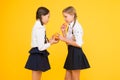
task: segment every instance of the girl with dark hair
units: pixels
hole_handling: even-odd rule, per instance
[[[48,23],[50,13],[48,9],[44,7],[39,7],[36,13],[36,21],[34,26],[32,30],[32,38],[31,47],[32,47],[30,51],[29,52],[30,54],[25,66],[25,68],[32,70],[32,80],[41,80],[42,71],[43,72],[44,72],[50,69],[50,66],[48,58],[49,52],[48,53],[47,48],[51,46],[51,45],[56,43],[59,41],[54,39],[56,38],[52,38],[49,40],[47,39],[46,34],[46,30],[44,25]]]
[[[82,49],[83,40],[82,42],[83,31],[82,28],[80,24],[77,20],[77,16],[75,8],[71,6],[70,6],[66,8],[65,8],[62,13],[63,13],[64,18],[67,24],[69,24],[67,31],[66,30],[66,26],[64,23],[61,27],[61,29],[63,36],[61,36],[60,34],[59,39],[64,42],[68,45],[68,55],[65,62],[64,67],[66,70],[65,80],[79,80],[80,72],[80,70],[85,69],[90,67],[90,66],[86,57]]]

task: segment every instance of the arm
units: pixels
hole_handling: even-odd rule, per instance
[[[38,30],[36,30],[36,39],[38,46],[39,50],[41,51],[46,50],[49,46],[50,48],[50,43],[44,43],[45,39],[44,40],[45,35],[45,31],[42,29]]]
[[[70,45],[77,47],[81,47],[75,42],[77,41],[70,40],[60,35],[59,38],[61,41],[65,42]]]
[[[66,37],[66,30],[64,31],[62,31],[63,38],[64,37]]]
[[[48,43],[44,43],[45,41],[45,32],[42,28],[41,30],[37,30],[36,32],[37,42],[39,50],[41,51],[45,50],[50,47],[50,45],[57,43],[58,43],[58,40],[56,40],[53,38],[50,39]]]
[[[64,23],[61,27],[61,29],[63,37],[66,37],[66,25]]]
[[[60,40],[63,40],[61,41],[65,42],[70,45],[77,47],[81,47],[83,42],[82,41],[82,30],[81,26],[75,26],[73,30],[73,35],[74,33],[75,42],[74,40],[70,40],[65,37],[59,36]]]

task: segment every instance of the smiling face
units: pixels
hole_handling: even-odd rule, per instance
[[[48,23],[50,14],[49,12],[47,15],[43,15],[41,16],[42,20],[42,21],[44,25]]]
[[[72,22],[73,20],[74,22],[74,14],[69,14],[65,12],[63,12],[63,14],[65,22],[69,23],[68,24]]]

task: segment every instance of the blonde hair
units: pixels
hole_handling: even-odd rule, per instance
[[[65,13],[63,12],[70,14],[70,15],[74,15],[74,19],[76,22],[77,16],[77,14],[75,8],[72,6],[70,6],[66,8],[61,12]]]
[[[77,17],[77,14],[75,8],[71,6],[70,6],[66,8],[61,12],[65,13],[63,12],[70,14],[70,15],[74,15],[74,23],[72,27],[73,28],[75,25]],[[72,34],[73,34],[73,30],[72,29]]]

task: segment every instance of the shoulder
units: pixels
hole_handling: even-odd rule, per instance
[[[42,25],[41,24],[39,20],[37,20],[34,25],[33,28],[33,29],[40,30],[41,29],[42,30],[46,28]]]
[[[40,32],[39,33],[45,32],[45,27],[40,24],[40,22],[36,21],[33,27],[32,32],[36,33]]]
[[[78,31],[84,32],[83,31],[83,30],[81,25],[77,20],[73,28],[73,30]]]

